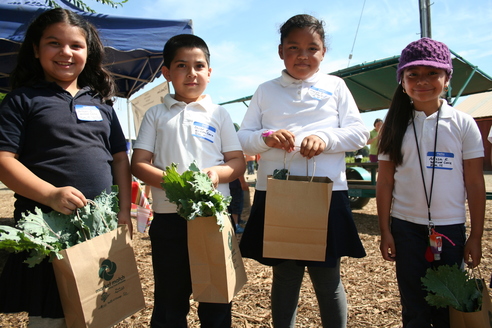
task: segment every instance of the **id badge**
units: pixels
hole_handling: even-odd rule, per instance
[[[446,170],[451,170],[453,169],[454,157],[454,153],[444,152],[428,152],[427,155],[427,163],[426,167],[429,168],[441,169]]]
[[[201,138],[208,141],[214,144],[214,140],[216,132],[216,128],[207,124],[195,121],[194,123],[193,121],[193,131],[192,135],[196,137]]]
[[[322,100],[326,99],[331,96],[332,96],[332,93],[326,90],[312,86],[311,86],[308,91],[311,97],[318,100]]]
[[[75,105],[75,110],[78,120],[83,121],[102,121],[103,119],[100,111],[96,106],[82,105]]]

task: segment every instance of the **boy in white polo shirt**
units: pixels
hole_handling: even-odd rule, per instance
[[[206,43],[199,37],[188,34],[174,36],[166,43],[163,53],[164,59],[163,74],[167,81],[171,82],[175,91],[174,95],[166,95],[162,104],[156,105],[148,110],[142,122],[132,158],[132,174],[152,187],[154,218],[149,231],[151,242],[155,285],[153,314],[151,321],[151,327],[187,327],[186,317],[189,311],[189,298],[192,292],[187,245],[187,222],[176,213],[176,205],[169,202],[161,186],[163,170],[175,162],[180,173],[186,170],[193,161],[205,172],[209,175],[217,189],[225,195],[229,195],[229,182],[238,178],[245,170],[244,156],[230,116],[224,108],[212,103],[210,96],[203,94],[210,79],[210,55]],[[231,304],[200,303],[198,309],[201,327],[231,327]]]

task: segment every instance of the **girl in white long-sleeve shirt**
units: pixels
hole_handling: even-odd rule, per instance
[[[300,288],[305,268],[307,267],[317,295],[323,327],[345,327],[347,319],[346,295],[340,277],[340,256],[364,257],[365,252],[357,233],[350,210],[345,173],[345,152],[362,148],[366,143],[369,134],[362,121],[353,97],[342,79],[317,72],[326,50],[324,43],[325,37],[323,23],[310,15],[298,15],[289,19],[281,28],[281,43],[279,47],[279,54],[286,68],[280,77],[260,85],[253,97],[238,134],[242,147],[246,154],[260,154],[255,195],[249,219],[240,243],[243,256],[255,259],[264,264],[273,266],[272,306],[273,323],[275,327],[294,327]],[[315,175],[329,177],[334,183],[329,218],[327,255],[325,261],[297,261],[266,258],[262,257],[263,243],[263,231],[267,178],[273,171],[284,167],[284,159],[290,163],[289,170],[292,175],[306,175],[306,158],[315,157],[316,164]],[[294,154],[299,151],[302,156]]]

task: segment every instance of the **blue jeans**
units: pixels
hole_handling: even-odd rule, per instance
[[[429,241],[427,225],[419,225],[398,219],[392,218],[391,228],[396,250],[396,271],[401,300],[403,327],[408,328],[449,328],[449,313],[447,308],[437,308],[429,306],[425,298],[428,292],[423,289],[421,278],[425,276],[427,268],[435,268],[441,265],[449,265],[458,264],[459,267],[463,266],[464,245],[466,240],[465,231],[465,226],[461,224],[444,226],[436,226],[435,230],[451,239],[455,243],[455,247],[443,237],[443,249],[440,261],[428,262],[425,258],[425,253]]]
[[[192,292],[191,278],[188,253],[187,238],[187,221],[183,218],[176,214],[161,214],[155,213],[149,232],[152,250],[152,259],[155,283],[154,296],[154,307],[151,320],[151,328],[187,328],[187,317],[190,307],[189,299]],[[224,304],[200,302],[198,306],[198,315],[202,328],[231,328],[231,313],[232,303]]]
[[[305,266],[298,266],[295,261],[288,260],[273,267],[273,279],[271,295],[271,300],[273,324],[275,328],[294,328],[296,319],[297,309],[300,290],[305,270]],[[318,267],[308,266],[307,268],[315,291],[319,306],[322,323],[324,328],[341,328],[346,327],[347,321],[347,304],[346,295],[343,284],[340,278],[340,260],[334,268],[326,267]]]

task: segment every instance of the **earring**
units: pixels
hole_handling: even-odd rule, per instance
[[[405,93],[407,93],[405,89],[403,87],[402,91],[403,89],[403,93],[407,94]]]
[[[444,87],[444,92],[448,92],[449,91],[449,87],[447,86]]]

